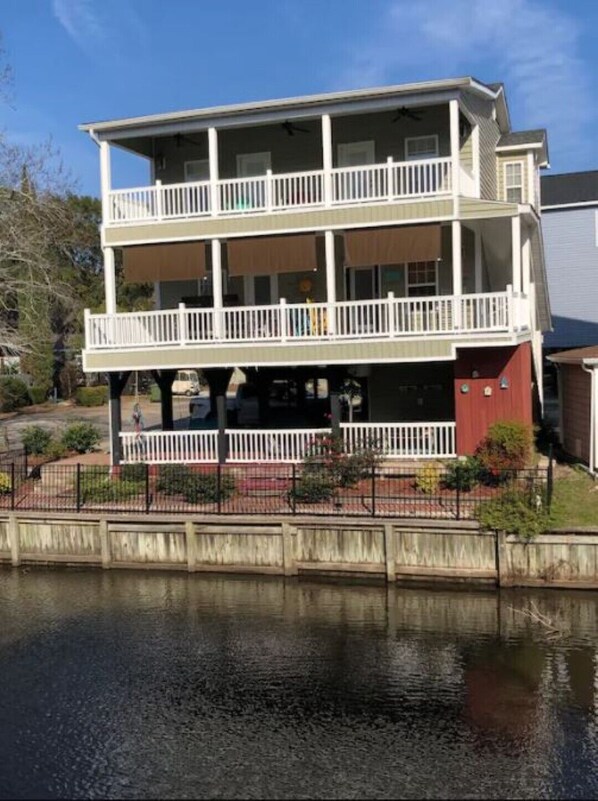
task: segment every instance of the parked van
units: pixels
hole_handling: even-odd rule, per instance
[[[197,372],[192,370],[177,371],[172,387],[173,394],[192,396],[200,393],[200,385]]]

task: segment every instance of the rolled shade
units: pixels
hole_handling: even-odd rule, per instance
[[[345,262],[350,267],[382,265],[436,260],[441,258],[441,225],[414,226],[357,230],[345,232]]]
[[[205,242],[192,242],[134,246],[124,248],[123,253],[124,278],[126,283],[135,283],[177,280],[185,280],[203,277],[206,273],[206,253]]]
[[[275,273],[299,272],[317,269],[316,241],[315,234],[268,237],[258,237],[247,239],[237,239],[229,240],[227,244],[228,256],[228,270],[230,276],[251,275],[259,275]]]

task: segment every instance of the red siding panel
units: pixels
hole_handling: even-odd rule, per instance
[[[532,370],[531,347],[528,342],[515,347],[465,349],[458,352],[455,368],[454,390],[455,398],[457,449],[459,455],[472,454],[492,423],[501,420],[518,420],[531,425],[533,421],[532,402]],[[500,387],[503,377],[509,384],[504,390]],[[467,385],[468,391],[462,392],[462,385]],[[478,372],[478,377],[471,377],[474,371]],[[485,396],[486,387],[491,393]]]

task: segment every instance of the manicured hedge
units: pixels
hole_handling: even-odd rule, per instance
[[[98,385],[100,386],[88,387],[79,387],[75,394],[75,398],[78,405],[88,407],[101,406],[107,403],[108,397],[108,387],[104,385]]]

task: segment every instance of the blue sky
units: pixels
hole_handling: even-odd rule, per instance
[[[471,74],[484,81],[505,81],[514,129],[548,127],[552,172],[598,169],[598,1],[592,0],[314,0],[81,0],[2,0],[0,23],[6,55],[15,72],[12,104],[0,107],[0,123],[14,139],[29,144],[53,137],[82,192],[98,194],[98,161],[96,146],[75,128],[80,122],[308,93]],[[125,186],[143,182],[143,162],[120,155],[113,162],[114,185]]]

